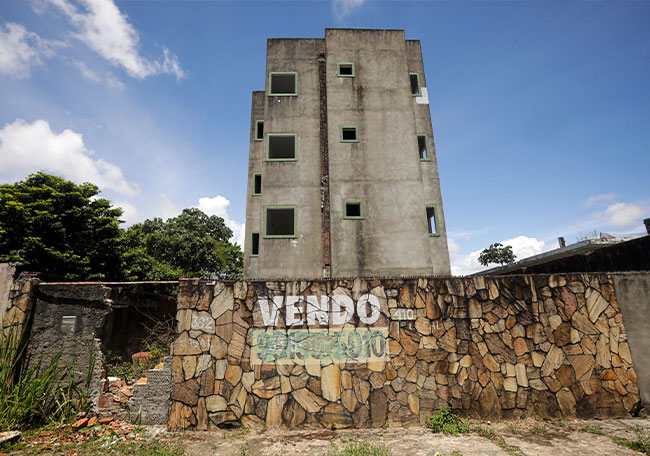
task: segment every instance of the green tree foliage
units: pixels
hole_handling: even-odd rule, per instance
[[[132,226],[125,233],[124,237],[125,249],[125,272],[128,278],[134,280],[174,280],[182,277],[207,276],[232,279],[241,278],[243,256],[239,246],[229,243],[228,239],[232,237],[232,232],[225,224],[221,217],[207,215],[197,208],[184,209],[179,216],[164,221],[158,217]]]
[[[121,262],[122,258],[121,237],[122,231],[119,226],[122,209],[112,207],[108,200],[95,197],[100,193],[98,187],[89,183],[78,185],[58,177],[39,172],[18,183],[0,185],[0,262],[19,261],[27,264],[35,271],[52,273],[72,279],[97,280],[114,279],[121,277]]]
[[[479,256],[478,260],[481,265],[486,266],[491,263],[495,263],[501,265],[514,263],[516,259],[511,246],[504,246],[499,243],[495,243],[483,250]]]

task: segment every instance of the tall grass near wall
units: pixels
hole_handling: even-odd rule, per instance
[[[46,365],[39,361],[34,363],[29,367],[21,363],[26,345],[24,333],[12,328],[3,332],[0,328],[0,431],[15,429],[23,429],[53,422],[59,422],[72,419],[80,409],[87,408],[88,403],[83,392],[74,384],[73,366],[60,366],[61,353],[57,355]]]

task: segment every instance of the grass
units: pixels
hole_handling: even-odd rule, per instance
[[[122,355],[112,354],[107,355],[108,360],[106,364],[107,375],[118,377],[123,380],[136,380],[143,376],[146,371],[153,368],[169,355],[171,346],[175,336],[174,327],[174,319],[166,321],[156,320],[151,328],[145,327],[147,334],[143,342],[144,350],[150,352],[150,356],[146,362],[135,362],[131,359],[125,359]]]
[[[486,428],[479,426],[472,427],[472,431],[476,432],[479,436],[483,437],[491,441],[500,447],[504,451],[512,456],[526,456],[519,447],[512,445],[508,444],[502,437]]]
[[[328,452],[326,456],[392,456],[391,452],[384,446],[379,444],[374,444],[364,440],[354,440],[347,443],[346,446],[340,449],[334,444],[332,449]]]
[[[645,454],[650,456],[650,435],[644,429],[637,425],[630,428],[635,434],[637,440],[631,440],[612,435],[591,426],[585,426],[581,428],[581,430],[592,434],[605,436],[609,437],[612,441],[619,445]]]
[[[0,331],[0,430],[24,429],[54,422],[65,422],[74,418],[78,412],[87,410],[89,403],[82,392],[74,382],[74,366],[59,367],[60,354],[56,355],[45,367],[39,359],[28,367],[23,361],[26,347],[25,336],[13,327],[4,332]]]
[[[426,419],[425,425],[435,433],[440,433],[449,434],[457,436],[464,433],[468,433],[470,429],[469,425],[465,422],[457,415],[452,411],[451,407],[448,406],[438,411],[433,415]]]

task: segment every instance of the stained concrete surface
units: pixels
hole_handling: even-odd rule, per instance
[[[342,430],[285,430],[273,429],[264,431],[244,430],[240,429],[212,432],[187,432],[177,434],[187,454],[202,456],[229,456],[238,455],[261,456],[294,456],[305,455],[324,456],[335,446],[342,449],[348,441],[364,440],[387,447],[393,456],[447,456],[500,456],[504,455],[539,456],[555,456],[559,454],[580,455],[638,455],[643,454],[615,443],[611,436],[632,440],[637,440],[640,432],[647,436],[650,429],[650,419],[625,419],[620,420],[604,420],[560,421],[555,422],[528,420],[493,423],[471,423],[494,433],[498,438],[491,440],[480,436],[475,432],[457,437],[433,433],[424,427]],[[497,442],[500,437],[507,448]],[[606,435],[593,434],[593,431],[601,432]]]

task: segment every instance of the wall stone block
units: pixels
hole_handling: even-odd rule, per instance
[[[172,376],[174,384],[170,426],[211,428],[241,424],[253,427],[351,427],[416,424],[448,404],[466,416],[489,418],[620,416],[635,412],[639,405],[639,393],[626,333],[611,280],[603,273],[529,276],[379,280],[344,280],[281,282],[212,282],[187,280],[180,283],[177,321],[179,335],[173,346]]]

